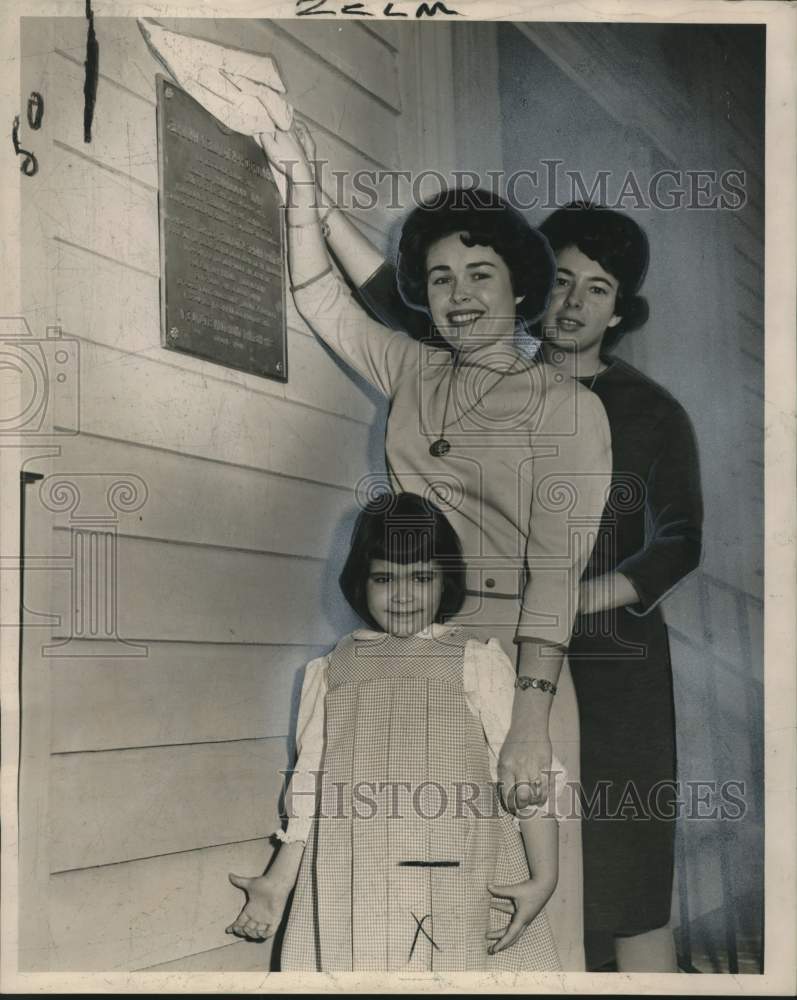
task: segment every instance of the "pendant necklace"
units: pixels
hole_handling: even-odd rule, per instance
[[[440,438],[432,443],[429,448],[429,453],[434,457],[443,457],[450,451],[451,445],[445,438]]]
[[[443,437],[447,416],[453,381],[457,366],[457,359],[455,356],[452,366],[448,382],[440,433],[440,437],[431,444],[429,448],[430,455],[437,458],[445,456],[450,450],[451,446],[450,442]]]
[[[609,365],[603,363],[594,373],[588,387],[590,390],[594,390],[594,388],[597,377],[608,369]]]
[[[454,379],[461,364],[457,355],[452,363],[451,374],[449,378],[444,406],[443,417],[441,424],[440,435],[429,447],[430,455],[437,458],[444,457],[451,449],[452,445],[443,435],[446,428],[448,411]],[[470,412],[508,375],[513,373],[515,362],[507,371],[501,372],[496,380],[467,409],[460,413],[457,419],[461,419]]]

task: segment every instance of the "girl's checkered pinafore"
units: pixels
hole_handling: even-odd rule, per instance
[[[329,656],[326,731],[320,816],[314,820],[301,866],[282,950],[282,970],[355,971],[440,970],[558,970],[560,965],[544,911],[513,946],[495,956],[487,955],[486,929],[507,925],[510,916],[492,907],[486,883],[510,884],[529,878],[520,836],[500,804],[490,776],[486,743],[481,724],[467,707],[463,687],[463,655],[468,633],[458,630],[441,637],[357,639],[348,636]]]

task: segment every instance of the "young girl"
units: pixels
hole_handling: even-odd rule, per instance
[[[305,672],[297,730],[298,759],[290,788],[288,829],[277,834],[282,843],[268,873],[256,878],[229,877],[247,896],[247,903],[227,932],[258,940],[275,934],[294,884],[296,888],[282,950],[282,969],[323,971],[474,970],[559,970],[560,964],[543,909],[558,878],[558,823],[551,809],[515,822],[502,808],[495,786],[497,758],[510,723],[515,670],[495,639],[483,644],[445,620],[461,609],[465,594],[465,569],[458,537],[439,509],[416,494],[384,494],[369,503],[360,515],[340,582],[345,597],[367,625],[344,638],[329,655],[311,662]]]

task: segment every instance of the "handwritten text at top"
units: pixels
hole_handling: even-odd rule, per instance
[[[324,16],[351,15],[367,17],[379,16],[399,18],[416,18],[433,17],[439,14],[443,16],[461,16],[459,11],[450,8],[441,0],[413,3],[392,2],[380,3],[351,2],[337,3],[332,0],[296,0],[296,16]]]

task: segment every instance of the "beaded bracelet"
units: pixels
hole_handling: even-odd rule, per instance
[[[520,676],[516,678],[515,687],[519,689],[524,690],[530,688],[537,689],[555,696],[558,687],[549,680],[537,678],[533,678],[526,676]]]

